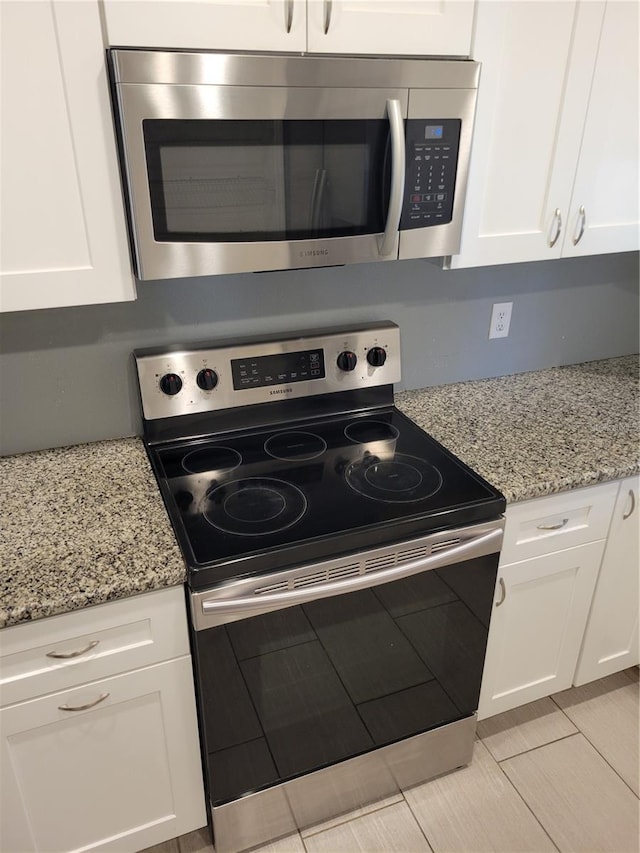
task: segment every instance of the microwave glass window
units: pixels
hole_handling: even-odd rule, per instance
[[[388,123],[382,120],[261,121],[148,120],[143,122],[155,238],[159,241],[244,242],[348,236],[379,233],[384,230],[390,178],[388,171]]]

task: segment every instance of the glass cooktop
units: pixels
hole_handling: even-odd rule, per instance
[[[286,427],[231,433],[214,438],[172,442],[151,450],[151,457],[175,531],[188,566],[191,587],[202,588],[224,580],[285,567],[428,532],[496,518],[505,508],[503,496],[395,408],[373,413],[291,424]]]

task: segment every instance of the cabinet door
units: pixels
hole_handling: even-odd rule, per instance
[[[482,719],[565,689],[571,685],[605,542],[594,542],[504,566],[499,567],[495,603],[491,619],[479,707],[478,718]]]
[[[469,56],[474,9],[473,0],[376,0],[308,0],[308,51],[315,53],[349,53],[395,55],[446,55]]]
[[[630,478],[621,482],[610,531],[599,575],[574,681],[576,686],[638,664],[640,660],[638,628],[638,604],[640,560],[639,546],[640,534],[640,515],[638,478]]]
[[[460,254],[450,259],[450,267],[456,268],[557,258],[561,253],[571,194],[604,8],[603,2],[577,3],[570,0],[499,2],[484,0],[478,4],[472,56],[482,64]]]
[[[609,0],[606,7],[576,176],[568,225],[563,248],[563,256],[580,255],[637,250],[640,246],[639,185],[639,68],[639,4],[628,0]]]
[[[5,0],[0,4],[1,26],[1,148],[0,171],[2,187],[0,205],[2,257],[0,279],[2,309],[6,311],[129,300],[135,298],[118,170],[98,2],[81,3]]]
[[[177,49],[256,50],[269,51],[304,51],[306,47],[306,0],[104,0],[103,4],[109,45]]]
[[[8,851],[114,851],[132,853],[200,827],[206,823],[190,656],[11,706],[0,711],[2,726],[0,808],[0,849]],[[67,711],[59,709],[63,706],[87,706],[87,710]]]

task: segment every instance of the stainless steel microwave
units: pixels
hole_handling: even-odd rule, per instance
[[[480,65],[472,61],[455,60],[253,55],[114,49],[108,53],[136,275],[142,280],[321,266],[450,255],[458,252]]]

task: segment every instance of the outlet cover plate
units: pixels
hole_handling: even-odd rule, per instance
[[[497,303],[493,304],[489,333],[489,339],[508,337],[509,332],[513,303],[511,302]]]

